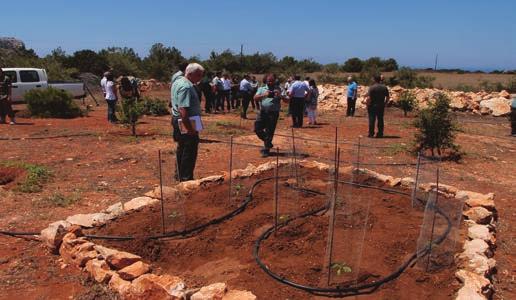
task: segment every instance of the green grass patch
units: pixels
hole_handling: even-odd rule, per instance
[[[409,146],[403,143],[394,143],[389,145],[388,144],[387,148],[383,148],[382,151],[384,155],[392,156],[403,153],[410,152]]]
[[[67,207],[79,201],[80,199],[80,195],[78,192],[74,192],[70,195],[64,195],[60,192],[56,192],[51,195],[42,199],[40,202],[43,206],[60,207]]]
[[[16,161],[4,161],[0,163],[0,164],[6,167],[22,168],[27,172],[26,177],[24,180],[18,183],[14,190],[18,192],[28,193],[32,193],[39,192],[43,189],[43,185],[49,181],[53,175],[51,171],[46,167],[38,165],[32,164]]]
[[[230,121],[217,121],[213,123],[209,123],[206,127],[204,132],[210,135],[219,135],[226,136],[237,135],[241,135],[247,132],[247,129],[243,128],[238,124]]]

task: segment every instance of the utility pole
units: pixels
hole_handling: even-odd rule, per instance
[[[243,66],[243,44],[241,44],[240,55],[240,59],[241,69]]]
[[[437,71],[438,58],[438,54],[437,52],[435,59],[434,71]]]

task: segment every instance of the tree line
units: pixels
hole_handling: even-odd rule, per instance
[[[97,51],[87,49],[76,51],[69,55],[59,47],[44,57],[40,57],[31,49],[22,48],[4,55],[2,65],[12,67],[38,67],[46,69],[51,80],[65,80],[73,78],[79,74],[88,72],[99,75],[111,68],[117,74],[131,75],[143,78],[154,78],[161,81],[168,81],[172,72],[183,62],[198,62],[211,71],[225,71],[231,73],[249,73],[260,74],[272,72],[280,74],[301,74],[317,72],[335,73],[340,72],[360,72],[371,69],[387,72],[398,70],[398,65],[395,59],[391,58],[385,60],[378,57],[374,57],[364,60],[357,58],[351,58],[341,64],[337,63],[323,65],[311,59],[297,59],[291,56],[285,56],[279,59],[271,52],[249,54],[241,55],[228,49],[221,52],[212,51],[207,59],[203,60],[196,56],[186,58],[177,47],[169,47],[157,42],[149,50],[148,56],[140,57],[133,48],[123,47],[110,47]]]

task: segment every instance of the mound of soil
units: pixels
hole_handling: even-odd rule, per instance
[[[16,184],[16,183],[19,179],[24,177],[25,173],[26,173],[24,169],[21,168],[11,167],[0,166],[0,186],[5,186],[3,187],[9,188]]]
[[[132,235],[138,238],[130,241],[95,240],[97,243],[138,254],[166,273],[184,278],[189,286],[199,286],[219,281],[226,282],[230,288],[251,290],[260,299],[315,299],[319,297],[281,284],[274,280],[258,267],[253,256],[255,241],[274,224],[274,210],[278,209],[279,222],[291,221],[261,243],[260,258],[272,271],[299,284],[322,287],[327,287],[328,265],[328,236],[330,215],[329,211],[313,216],[296,219],[302,213],[324,207],[331,191],[327,173],[311,170],[302,170],[302,185],[316,193],[292,187],[293,179],[280,178],[278,192],[279,204],[275,206],[274,198],[275,180],[264,180],[254,188],[252,200],[243,212],[219,224],[210,226],[191,237],[171,239],[149,240],[144,237],[161,233],[161,211],[159,206],[151,207],[115,220],[98,229],[93,229],[88,233],[102,235]],[[351,283],[370,283],[393,272],[416,251],[420,227],[423,222],[423,212],[412,208],[410,197],[385,191],[340,184],[338,195],[333,246],[332,263],[351,268],[337,274],[336,269],[332,267],[330,287],[342,286]],[[242,186],[238,190],[233,189],[233,201],[228,200],[228,184],[226,183],[195,193],[187,199],[166,201],[165,214],[167,231],[188,229],[201,224],[232,211],[243,201],[245,194],[259,178],[273,177],[273,172],[269,171],[257,177],[234,181],[232,186]],[[429,273],[418,267],[409,268],[398,278],[384,285],[372,294],[359,297],[365,299],[441,299],[451,297],[456,289],[453,273],[454,265]],[[362,178],[356,178],[363,183],[373,183]]]

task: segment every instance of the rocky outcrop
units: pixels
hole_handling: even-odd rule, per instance
[[[506,91],[488,93],[483,91],[481,92],[468,92],[433,89],[428,88],[424,89],[417,88],[413,89],[406,89],[400,86],[389,87],[391,100],[388,105],[398,106],[398,101],[402,93],[409,90],[413,93],[417,101],[418,107],[425,108],[430,104],[438,93],[443,93],[449,97],[451,101],[450,105],[453,111],[463,111],[472,112],[476,114],[486,114],[494,116],[504,116],[510,113],[510,103],[511,95]],[[329,84],[319,86],[320,95],[318,109],[328,111],[341,110],[347,108],[346,93],[347,87]],[[364,109],[366,100],[368,87],[359,85],[357,97],[357,107]]]

